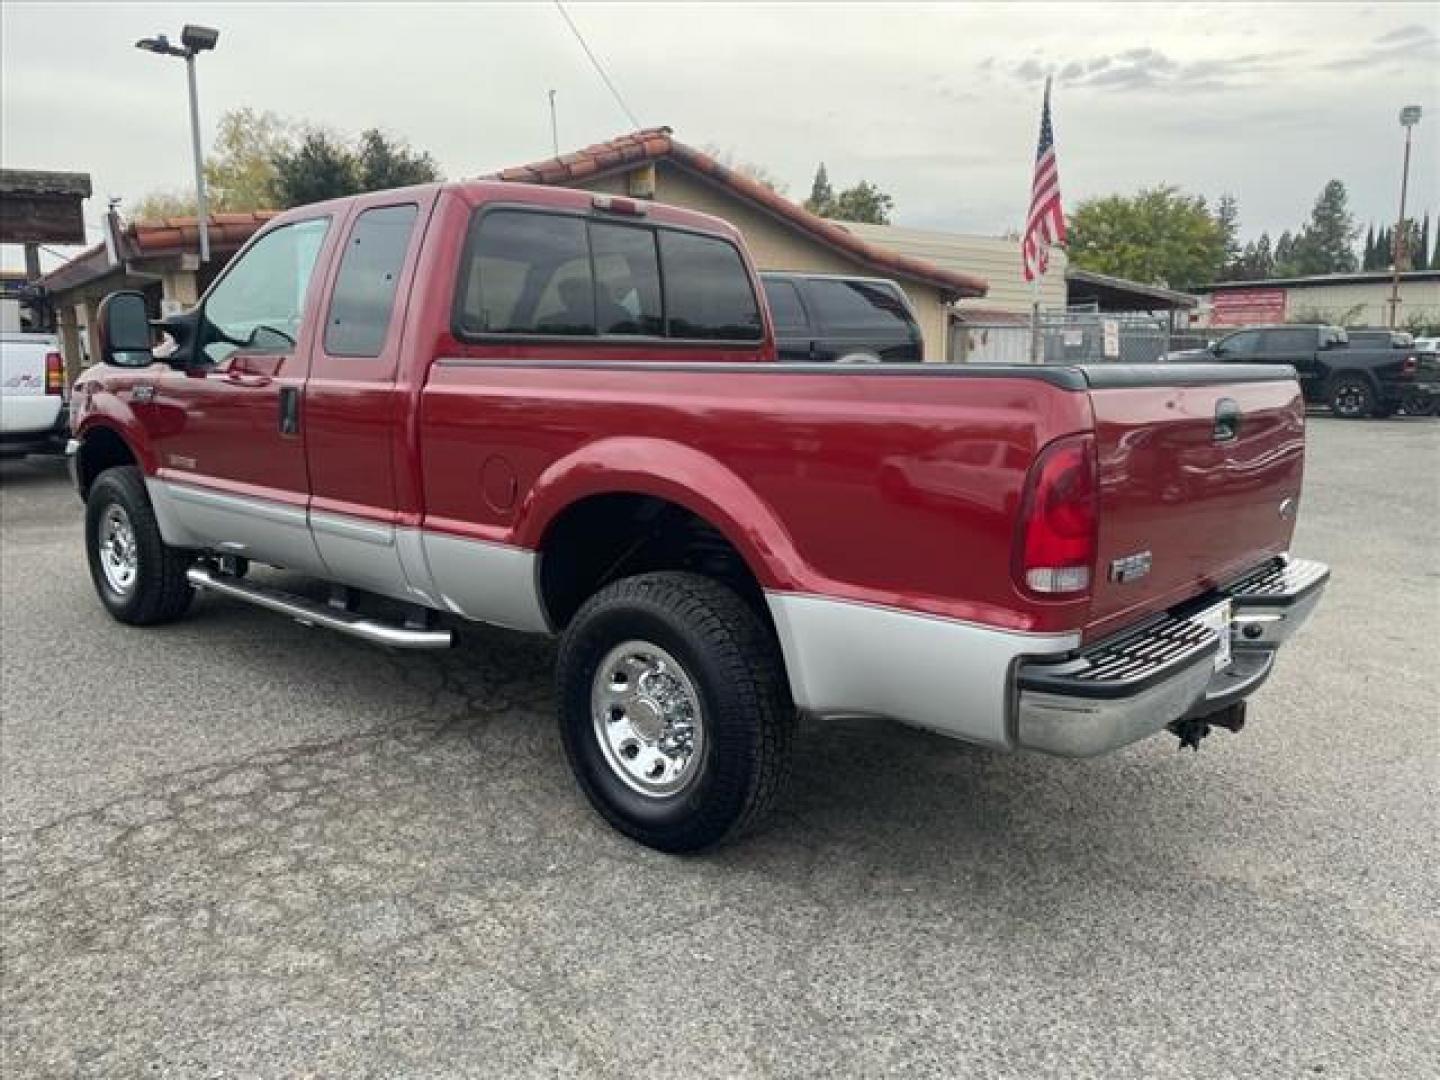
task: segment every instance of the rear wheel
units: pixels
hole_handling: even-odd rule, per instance
[[[701,575],[665,572],[624,579],[605,588],[584,605],[564,633],[557,668],[561,736],[573,771],[594,808],[617,830],[646,845],[667,852],[693,852],[723,843],[758,823],[774,803],[788,774],[795,719],[774,637],[755,612],[731,590]]]
[[[1406,415],[1420,417],[1433,415],[1436,410],[1437,399],[1430,394],[1417,391],[1407,395],[1403,403],[1402,407]]]
[[[139,468],[128,466],[107,469],[92,483],[86,502],[86,547],[91,576],[102,603],[115,619],[131,625],[150,625],[173,620],[186,612],[194,593],[185,576],[191,559],[187,554],[164,544]]]
[[[1369,416],[1375,408],[1375,396],[1369,384],[1365,379],[1355,376],[1343,376],[1335,381],[1331,387],[1329,401],[1332,412],[1335,416],[1346,419],[1356,419]]]

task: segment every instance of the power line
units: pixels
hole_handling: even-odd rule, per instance
[[[555,6],[571,30],[597,72],[633,126],[638,131],[642,126],[624,99],[598,59],[587,43],[581,32],[568,14],[560,0],[554,0]]]

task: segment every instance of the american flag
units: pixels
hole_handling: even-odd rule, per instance
[[[1031,203],[1022,242],[1022,257],[1025,282],[1031,282],[1044,275],[1048,267],[1050,244],[1066,242],[1066,227],[1062,208],[1050,108],[1050,80],[1047,79],[1032,186]]]

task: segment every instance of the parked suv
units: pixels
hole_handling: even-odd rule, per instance
[[[1347,419],[1390,416],[1401,407],[1440,395],[1440,376],[1427,365],[1422,368],[1418,354],[1412,349],[1394,347],[1393,339],[1381,344],[1355,344],[1343,327],[1316,325],[1250,326],[1214,341],[1202,349],[1169,354],[1166,360],[1182,362],[1216,360],[1232,363],[1288,365],[1296,370],[1307,403],[1328,406],[1336,416]]]
[[[761,280],[775,326],[776,339],[780,362],[918,362],[923,360],[923,338],[907,299],[897,283],[884,279],[789,273],[762,273]]]

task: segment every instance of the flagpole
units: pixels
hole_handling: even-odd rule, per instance
[[[1040,294],[1045,270],[1041,270],[1034,278],[1032,282],[1031,327],[1031,350],[1030,363],[1036,364],[1041,362],[1039,315],[1040,309]]]

